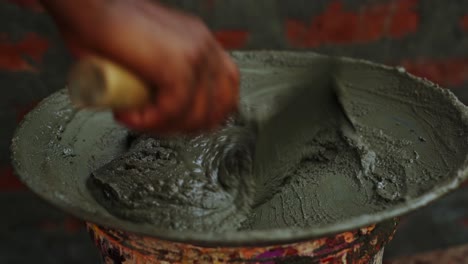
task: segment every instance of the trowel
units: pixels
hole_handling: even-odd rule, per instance
[[[267,115],[253,111],[242,116],[250,120],[249,124],[256,130],[256,137],[253,164],[253,174],[255,178],[256,186],[262,186],[257,188],[255,202],[263,201],[272,194],[272,190],[276,190],[282,182],[289,171],[295,167],[307,153],[306,144],[311,142],[320,132],[326,132],[324,128],[336,127],[353,132],[354,126],[349,115],[344,108],[343,101],[346,95],[344,88],[340,86],[335,77],[339,70],[332,57],[323,61],[321,67],[314,67],[314,70],[307,69],[293,70],[291,74],[287,76],[287,82],[282,82],[282,87],[268,88],[275,100],[269,104],[275,106],[269,110]],[[296,151],[301,148],[304,151]]]

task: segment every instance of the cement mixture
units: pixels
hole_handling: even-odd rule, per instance
[[[130,149],[127,153],[94,172],[89,186],[99,202],[115,215],[137,222],[147,222],[158,226],[175,229],[191,229],[198,230],[211,229],[222,230],[228,228],[237,228],[250,210],[253,188],[250,170],[249,148],[253,145],[240,137],[249,138],[242,134],[249,132],[232,124],[215,133],[193,137],[182,137],[159,139],[143,136],[134,140]]]
[[[143,136],[134,139],[128,152],[94,172],[89,185],[97,200],[114,215],[136,222],[143,222],[167,229],[201,231],[254,230],[290,227],[308,228],[341,221],[350,217],[377,212],[421,194],[431,186],[431,180],[447,173],[448,164],[432,164],[421,161],[420,156],[433,154],[424,148],[426,140],[439,141],[438,136],[413,133],[413,138],[401,140],[394,136],[400,130],[410,129],[398,117],[402,111],[418,117],[426,115],[427,109],[416,102],[426,99],[415,90],[414,101],[407,100],[407,94],[399,95],[390,84],[380,91],[375,87],[366,87],[365,101],[360,102],[352,101],[346,96],[341,99],[352,119],[366,118],[367,113],[386,107],[386,100],[399,101],[402,107],[391,109],[388,116],[372,120],[371,123],[394,127],[391,131],[353,121],[353,128],[345,125],[345,120],[335,113],[339,112],[336,105],[323,94],[319,98],[311,96],[302,99],[310,102],[307,108],[282,117],[268,132],[274,135],[266,145],[281,145],[268,151],[279,152],[280,159],[264,160],[264,178],[258,176],[254,164],[259,156],[254,153],[256,141],[255,130],[241,121],[232,121],[219,131],[194,137],[154,138]],[[269,109],[264,113],[277,112],[280,91],[295,91],[291,87],[301,76],[296,73],[306,70],[312,74],[318,68],[275,68],[267,64],[261,68],[278,74],[271,76],[285,85],[282,89],[270,89],[268,96],[275,99],[268,102],[258,102],[248,107]],[[303,128],[292,125],[292,119],[297,116],[298,122],[310,124],[316,130],[296,131]],[[436,154],[448,158],[456,152],[447,145]],[[293,137],[294,133],[277,133],[282,129],[302,134],[300,144]],[[465,133],[457,127],[445,127],[453,133]],[[250,96],[259,96],[255,94],[244,95],[243,101],[251,100]],[[341,89],[349,90],[346,84],[337,82]],[[318,89],[312,82],[307,89]],[[438,120],[427,120],[431,123]]]
[[[210,245],[242,245],[264,243],[283,243],[322,237],[342,231],[354,229],[398,216],[422,206],[455,188],[468,176],[468,109],[449,91],[405,73],[403,69],[386,67],[363,61],[340,58],[335,74],[336,85],[347,92],[340,100],[354,127],[345,126],[342,118],[333,113],[334,106],[324,111],[323,105],[316,105],[320,100],[312,100],[314,111],[301,114],[298,118],[304,120],[303,124],[321,124],[306,128],[315,130],[300,141],[293,137],[277,138],[277,145],[284,146],[274,160],[258,178],[251,167],[257,160],[253,153],[256,132],[241,118],[235,117],[222,129],[211,134],[193,137],[159,138],[130,134],[126,129],[116,124],[109,113],[74,110],[65,91],[54,94],[27,115],[13,139],[12,150],[15,169],[27,186],[53,204],[85,220],[101,225],[176,241],[189,241]],[[310,53],[296,52],[240,52],[233,55],[241,70],[241,116],[254,116],[260,120],[268,120],[278,107],[276,95],[282,90],[290,89],[299,71],[315,72],[322,68],[328,57]],[[284,125],[279,134],[298,132]],[[287,138],[294,139],[289,146]],[[271,128],[272,135],[276,135],[276,130]],[[284,121],[291,125],[294,120]]]

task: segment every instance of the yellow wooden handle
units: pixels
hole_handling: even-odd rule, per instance
[[[86,57],[79,61],[72,69],[69,76],[69,82],[68,87],[70,99],[74,105],[81,108],[116,109],[122,109],[137,108],[147,103],[150,99],[150,90],[145,83],[128,70],[108,60],[97,57]]]

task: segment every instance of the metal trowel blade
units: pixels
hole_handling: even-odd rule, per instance
[[[280,92],[276,97],[274,112],[268,117],[255,123],[256,139],[253,166],[255,180],[258,187],[255,201],[261,201],[280,185],[286,175],[303,155],[304,145],[311,141],[325,127],[340,121],[346,123],[353,129],[352,121],[344,109],[343,102],[345,95],[344,90],[335,83],[336,63],[331,59],[323,63],[319,69],[315,68],[298,71],[293,78],[288,78],[288,88]]]

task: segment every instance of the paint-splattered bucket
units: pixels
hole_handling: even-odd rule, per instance
[[[102,227],[88,222],[87,227],[90,234],[101,254],[103,263],[110,264],[139,264],[146,263],[150,264],[169,263],[292,263],[314,263],[327,264],[351,263],[362,264],[366,263],[377,264],[382,263],[384,247],[392,238],[397,226],[397,220],[393,219],[378,224],[369,226],[352,231],[344,232],[337,235],[313,240],[286,244],[257,247],[204,247],[186,243],[171,242],[109,228]]]

